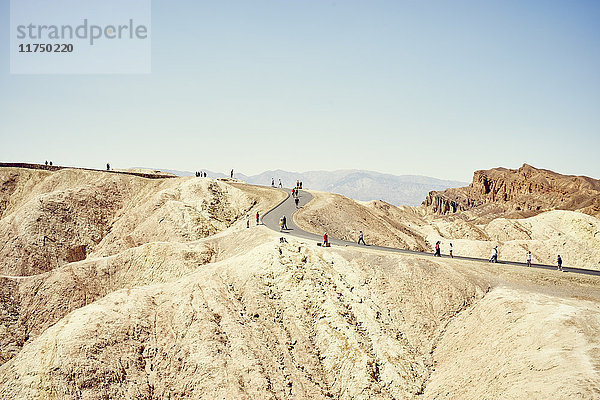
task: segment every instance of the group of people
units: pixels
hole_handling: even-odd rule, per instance
[[[439,241],[437,241],[434,248],[434,256],[441,257],[441,242]],[[452,259],[453,257],[453,245],[451,242],[449,245],[449,254]]]
[[[325,232],[323,236],[323,244],[325,247],[329,247],[330,245],[327,232]],[[366,246],[366,244],[364,240],[364,235],[362,229],[359,233],[359,238],[357,244],[361,244],[361,243]]]
[[[299,188],[298,186],[294,188],[293,187],[291,194],[294,199],[295,205],[297,210],[299,207]]]
[[[556,264],[557,262],[557,270],[560,271],[564,272],[562,266],[562,259],[560,255],[557,255]],[[526,258],[526,263],[528,267],[531,267],[532,259],[532,255],[531,251],[528,251]]]
[[[491,255],[488,262],[493,263],[498,263],[498,247],[496,246],[491,250]],[[434,248],[434,256],[441,257],[441,241],[436,241]],[[531,268],[532,262],[532,254],[529,250],[526,256],[526,265]],[[558,271],[563,271],[562,264],[562,258],[558,254],[556,262]],[[453,259],[453,244],[449,242],[449,254]]]
[[[207,176],[206,172],[202,171],[197,171],[196,173],[195,171],[195,176],[198,177],[207,177]]]
[[[280,178],[278,180],[278,185],[276,186],[274,177],[271,181],[271,186],[274,187],[284,188],[283,187],[282,182]],[[296,181],[296,185],[294,188],[296,191],[300,189],[302,189],[302,182],[298,180]],[[233,171],[232,169],[232,175],[231,175],[233,178]]]
[[[248,214],[246,214],[246,222],[247,228],[250,228],[250,215]],[[260,216],[259,212],[256,212],[256,225],[259,225],[260,223]]]
[[[47,161],[46,159],[45,164],[47,166],[52,166],[53,164],[53,162],[51,161]]]

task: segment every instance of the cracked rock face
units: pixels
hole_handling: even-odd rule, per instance
[[[440,192],[430,192],[423,204],[430,213],[446,215],[462,211],[469,211],[479,218],[488,218],[497,216],[501,214],[506,217],[528,217],[547,211],[556,209],[578,211],[595,216],[600,216],[600,180],[579,176],[568,176],[537,168],[524,164],[521,168],[514,170],[501,168],[476,171],[471,184],[465,188],[450,189]]]

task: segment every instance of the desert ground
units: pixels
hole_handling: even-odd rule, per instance
[[[253,214],[266,212],[286,197],[276,189],[202,178],[147,179],[135,176],[65,169],[56,172],[0,167],[0,398],[5,399],[544,399],[600,399],[600,277],[419,255],[406,255],[353,247],[319,248],[314,241],[291,238],[280,244],[281,234],[254,223]],[[448,216],[433,216],[417,208],[398,208],[379,202],[364,203],[325,193],[314,193],[315,197],[294,219],[309,231],[327,229],[332,236],[353,238],[361,227],[368,241],[426,251],[436,238],[455,241],[455,254],[486,253],[491,242],[499,244],[501,256],[523,258],[522,251],[531,247],[540,261],[552,258],[555,244],[573,250],[564,258],[597,270],[599,245],[582,246],[578,241],[597,239],[598,218],[577,211],[551,210],[528,218],[496,220],[483,224]],[[246,228],[246,214],[251,216],[250,228]]]
[[[532,252],[532,263],[555,265],[557,256],[561,255],[565,265],[581,268],[600,270],[600,219],[582,212],[566,210],[549,210],[531,217],[510,219],[501,217],[482,223],[478,220],[467,220],[461,215],[428,215],[423,208],[415,207],[396,207],[381,201],[360,202],[335,194],[313,191],[308,191],[315,197],[309,207],[302,208],[294,217],[297,224],[307,231],[318,234],[326,232],[335,237],[350,241],[357,241],[361,229],[368,243],[381,246],[405,248],[418,251],[431,252],[436,242],[441,241],[442,252],[448,255],[449,243],[453,244],[453,255],[483,258],[489,257],[493,248],[497,246],[500,259],[525,263],[528,250]]]

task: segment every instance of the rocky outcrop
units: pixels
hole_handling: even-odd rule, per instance
[[[501,168],[476,171],[471,184],[467,187],[430,192],[423,204],[429,213],[444,215],[455,213],[459,211],[472,211],[477,215],[508,213],[512,216],[531,216],[544,211],[557,209],[579,211],[592,215],[600,216],[600,180],[579,176],[562,175],[548,170],[540,169],[525,164],[517,170]]]

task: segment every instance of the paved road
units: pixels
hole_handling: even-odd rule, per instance
[[[301,238],[322,242],[323,238],[322,235],[318,235],[304,231],[295,225],[293,221],[293,215],[297,210],[294,199],[291,195],[291,190],[287,189],[282,189],[289,195],[284,201],[268,212],[262,217],[262,223],[269,228],[276,231],[280,232],[279,221],[282,216],[286,217],[288,229],[283,231],[283,234],[290,235]],[[433,257],[433,253],[427,253],[395,248],[380,246],[368,245],[367,248],[372,249],[399,253],[424,255],[428,255]],[[600,271],[579,268],[563,267],[566,272],[570,272],[583,274],[600,276]],[[330,243],[335,246],[343,246],[366,247],[355,242],[345,241],[329,237]],[[302,190],[299,193],[299,208],[305,205],[314,197],[309,193]],[[470,257],[456,256],[453,258],[487,263],[488,259]],[[556,265],[532,264],[532,267],[543,269],[556,270]],[[519,266],[527,268],[526,264],[522,263],[507,261],[499,261],[499,264]],[[442,256],[447,258],[450,256]]]

